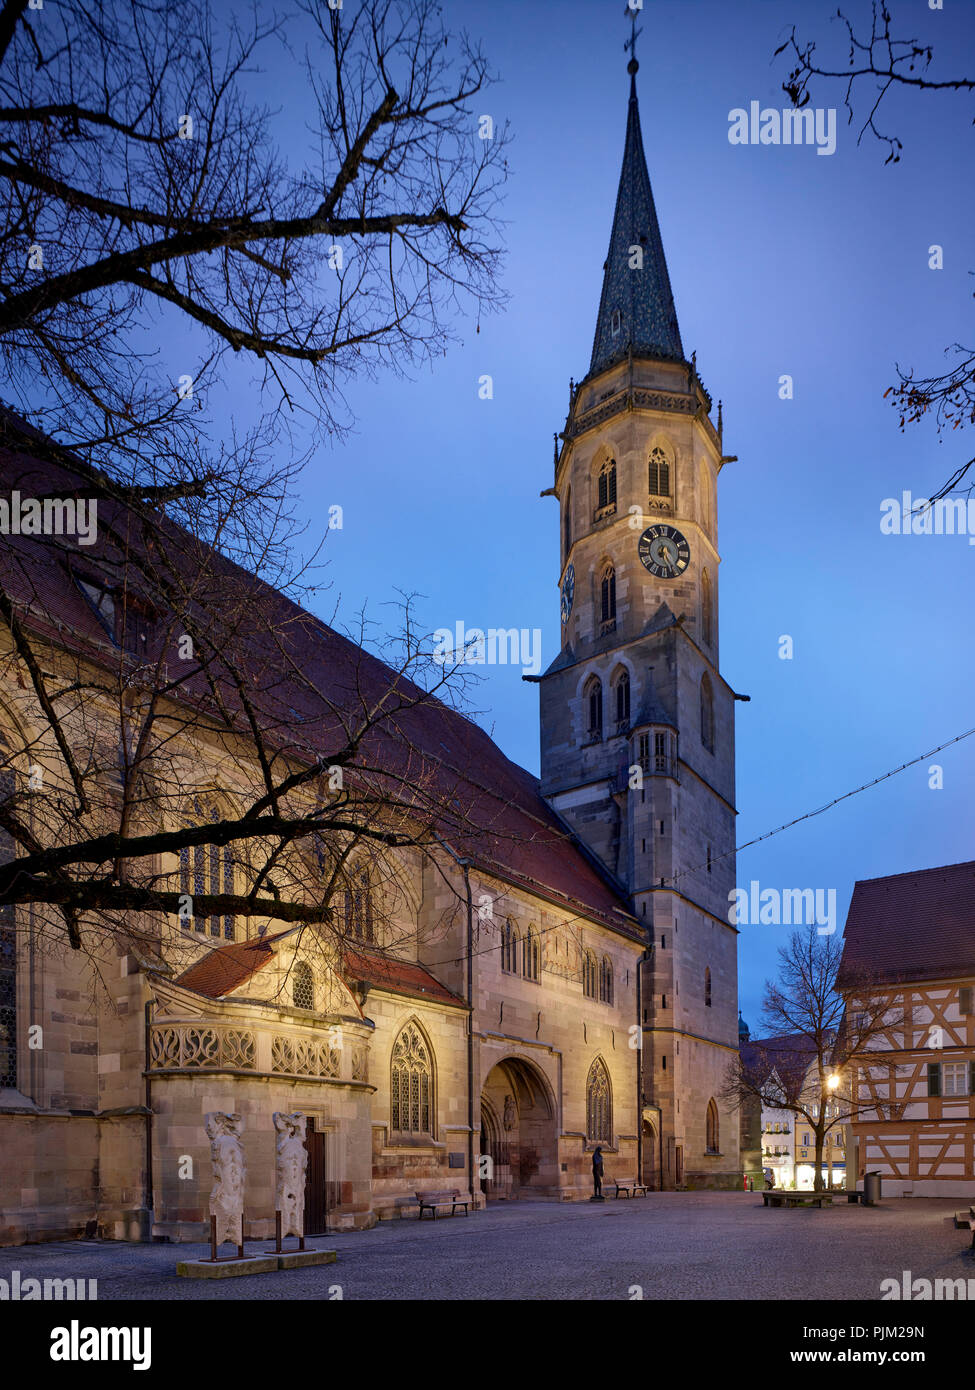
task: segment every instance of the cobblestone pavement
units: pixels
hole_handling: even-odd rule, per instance
[[[525,1202],[494,1206],[469,1217],[384,1222],[372,1231],[335,1234],[309,1243],[337,1250],[337,1264],[213,1282],[177,1277],[176,1260],[204,1256],[205,1247],[81,1241],[0,1249],[0,1277],[75,1278],[98,1279],[98,1300],[344,1299],[349,1300],[625,1300],[632,1298],[679,1300],[710,1299],[797,1300],[879,1299],[884,1277],[966,1278],[975,1297],[975,1259],[967,1252],[969,1233],[953,1228],[953,1212],[969,1204],[961,1199],[892,1199],[872,1209],[840,1203],[829,1209],[765,1210],[757,1193],[668,1193],[596,1204]]]

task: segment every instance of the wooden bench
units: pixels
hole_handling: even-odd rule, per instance
[[[774,1189],[762,1192],[763,1205],[777,1207],[818,1206],[821,1210],[824,1205],[832,1205],[832,1197],[831,1193],[797,1192],[790,1192]]]
[[[848,1203],[856,1203],[863,1204],[865,1201],[865,1191],[854,1189],[852,1190],[847,1190],[845,1194]]]
[[[469,1215],[470,1198],[462,1196],[459,1190],[454,1189],[449,1191],[431,1192],[416,1192],[415,1196],[419,1207],[419,1219],[422,1219],[425,1210],[430,1210],[435,1221],[438,1209],[450,1206],[452,1216],[458,1207],[463,1207],[465,1216]]]
[[[621,1182],[615,1181],[609,1184],[615,1188],[615,1196],[618,1201],[621,1195],[629,1197],[634,1196],[645,1196],[649,1190],[648,1186],[637,1182]]]

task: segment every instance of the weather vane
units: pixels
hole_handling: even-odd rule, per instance
[[[624,44],[624,50],[629,51],[631,56],[627,71],[634,75],[638,69],[638,63],[635,56],[636,39],[642,31],[637,25],[637,17],[642,7],[642,0],[628,0],[624,13],[631,21],[632,26],[630,38]]]

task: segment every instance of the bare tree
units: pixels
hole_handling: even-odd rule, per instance
[[[225,940],[233,918],[311,924],[379,945],[381,924],[394,921],[398,854],[434,860],[447,842],[462,853],[484,833],[502,836],[502,795],[473,808],[467,771],[432,751],[463,716],[448,707],[463,698],[462,668],[437,660],[405,601],[402,630],[380,657],[365,650],[375,636],[364,619],[350,637],[339,634],[191,533],[141,503],[100,513],[98,545],[87,552],[61,537],[10,536],[0,556],[10,639],[0,657],[0,684],[12,694],[0,741],[0,828],[7,838],[9,862],[0,866],[0,908],[30,907],[41,930],[81,948],[83,924],[99,939],[141,934],[147,944],[160,939],[163,917]],[[57,492],[51,465],[7,460],[13,480],[34,496],[39,476]],[[439,722],[436,740],[424,729],[428,716]],[[19,742],[16,729],[29,726],[36,732]]]
[[[744,1057],[738,1056],[728,1072],[723,1097],[737,1108],[751,1103],[790,1112],[815,1135],[815,1192],[823,1191],[822,1166],[826,1136],[832,1129],[856,1119],[860,1109],[851,1085],[853,1059],[869,1047],[870,1042],[892,1026],[889,993],[878,993],[875,981],[864,975],[854,978],[847,969],[844,975],[844,992],[857,996],[857,1010],[850,1012],[836,987],[842,952],[842,941],[813,929],[792,933],[788,945],[779,950],[779,978],[766,984],[761,1021],[768,1040],[750,1043]]]
[[[30,741],[5,731],[0,826],[16,859],[0,868],[0,908],[26,908],[79,948],[83,932],[158,934],[162,913],[209,926],[239,916],[336,926],[335,901],[357,908],[363,863],[391,885],[385,855],[426,852],[452,835],[460,845],[472,828],[458,774],[427,753],[418,721],[432,700],[457,702],[462,671],[434,663],[409,608],[381,663],[360,647],[382,639],[363,621],[348,642],[294,605],[312,577],[294,564],[293,477],[314,440],[349,423],[342,388],[353,376],[405,371],[446,349],[458,312],[498,306],[497,202],[506,173],[504,128],[492,129],[472,104],[492,79],[484,56],[469,38],[446,31],[434,0],[384,0],[335,10],[309,0],[284,19],[260,6],[216,11],[196,0],[125,0],[31,9],[25,0],[0,6],[0,175],[7,192],[0,218],[0,348],[7,408],[0,415],[3,479],[38,507],[98,504],[98,543],[89,550],[35,529],[0,535],[0,617],[6,630],[0,673],[32,716]],[[211,405],[215,385],[239,387],[242,364],[258,375],[246,415],[227,437]],[[262,58],[294,81],[285,122],[254,98]],[[163,359],[155,346],[167,335],[186,345],[178,362]]]
[[[0,11],[0,177],[7,188],[0,220],[0,343],[9,402],[37,428],[117,476],[124,458],[134,478],[158,484],[196,476],[212,418],[209,399],[239,354],[258,372],[263,411],[303,412],[306,425],[334,432],[348,422],[342,389],[352,376],[407,369],[445,351],[457,309],[486,310],[500,303],[496,212],[506,169],[504,128],[483,139],[473,101],[492,80],[484,54],[465,36],[445,31],[434,0],[387,0],[336,9],[308,0],[283,19],[258,3],[219,20],[205,0],[114,0],[30,10],[26,0],[7,0]],[[264,60],[292,84],[284,117],[254,99]],[[154,346],[168,332],[181,344],[178,361],[163,359]]]
[[[934,47],[914,39],[894,38],[892,10],[884,0],[871,0],[870,28],[857,26],[839,9],[835,17],[846,31],[848,50],[846,66],[820,61],[815,40],[800,40],[795,25],[774,56],[788,52],[792,66],[782,86],[794,107],[802,108],[810,102],[812,82],[842,83],[849,124],[862,118],[857,141],[858,145],[868,132],[889,149],[885,163],[899,163],[903,144],[897,136],[885,134],[877,126],[878,110],[891,91],[975,93],[975,79],[935,76],[931,71]],[[885,392],[900,413],[900,429],[931,415],[939,431],[975,424],[975,349],[954,342],[944,352],[954,359],[948,371],[921,376],[896,366],[898,381]],[[972,457],[958,466],[928,502],[939,500],[957,488],[975,463]],[[861,93],[865,94],[859,117],[855,114]],[[966,490],[969,495],[974,485],[970,483]]]

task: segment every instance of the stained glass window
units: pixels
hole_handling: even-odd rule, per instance
[[[393,1047],[391,1073],[391,1129],[397,1133],[431,1134],[432,1087],[432,1073],[429,1049],[423,1036],[415,1025],[409,1023],[400,1033]]]

